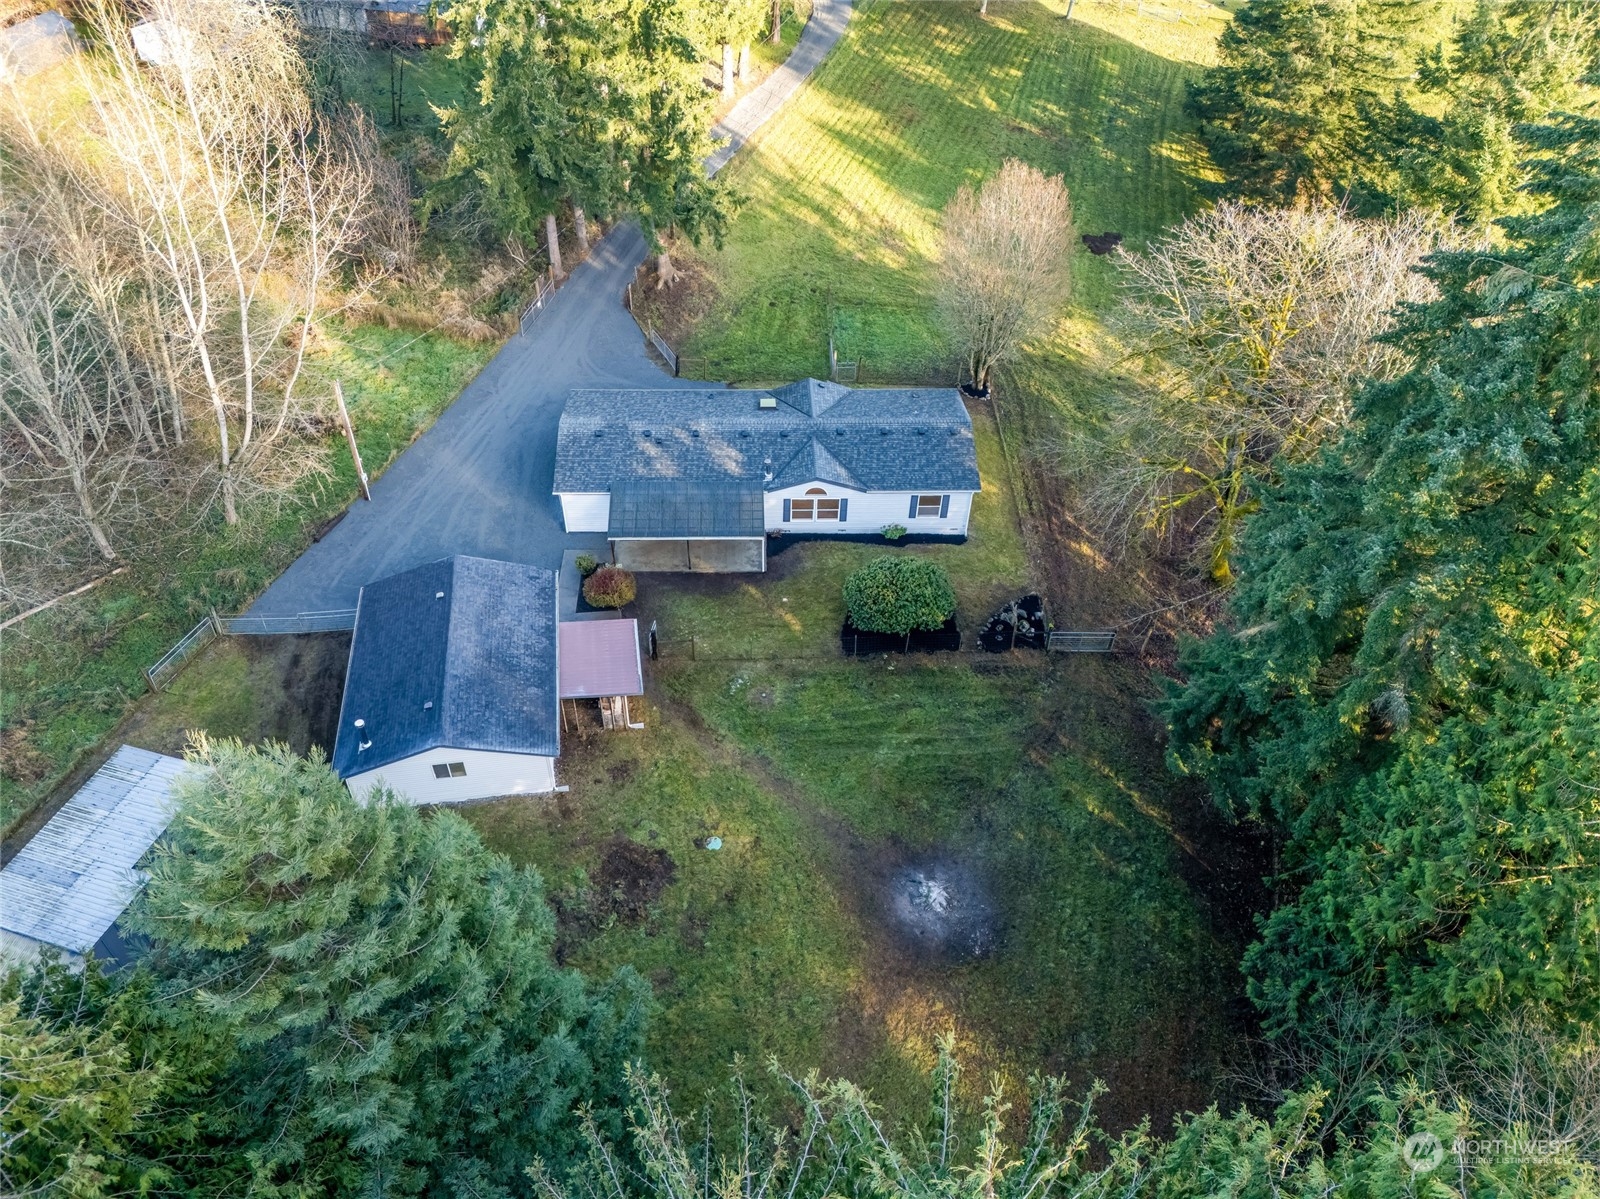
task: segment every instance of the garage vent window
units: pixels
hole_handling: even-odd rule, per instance
[[[442,779],[465,777],[466,771],[464,763],[460,762],[442,764],[434,764],[432,768],[435,778]]]

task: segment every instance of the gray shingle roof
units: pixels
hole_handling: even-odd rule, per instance
[[[765,533],[763,489],[748,484],[667,480],[633,480],[617,483],[612,492],[608,535],[612,538],[680,538],[763,537]]]
[[[445,747],[555,756],[559,751],[555,573],[542,568],[457,555],[367,585],[361,590],[333,763],[342,778],[384,766],[433,748]],[[355,730],[355,719],[365,720],[365,730]]]
[[[970,419],[956,389],[855,389],[810,379],[771,390],[697,389],[578,390],[571,393],[560,423],[554,489],[558,493],[604,492],[627,480],[748,481],[770,491],[810,481],[825,481],[864,491],[977,491],[980,485]],[[777,402],[767,410],[758,406],[765,396]]]

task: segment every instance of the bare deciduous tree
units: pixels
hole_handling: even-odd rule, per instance
[[[87,10],[103,52],[82,67],[95,118],[97,140],[122,191],[116,209],[146,270],[158,308],[177,347],[171,358],[173,391],[200,401],[209,414],[222,505],[229,524],[237,521],[241,489],[283,489],[317,463],[315,454],[278,452],[303,408],[295,389],[304,364],[307,331],[318,317],[332,267],[357,239],[371,185],[370,174],[346,129],[314,111],[286,12],[251,0],[156,0],[150,15],[163,22],[165,63],[144,68],[135,56],[124,10],[108,0],[96,0]]]
[[[1061,453],[1069,471],[1083,480],[1091,517],[1111,539],[1125,546],[1150,533],[1192,532],[1213,578],[1228,585],[1240,526],[1257,503],[1257,489],[1284,461],[1302,460],[1344,425],[1352,389],[1359,380],[1391,378],[1405,366],[1401,352],[1374,339],[1390,327],[1396,305],[1430,297],[1433,285],[1414,270],[1424,256],[1458,233],[1434,218],[1413,212],[1385,221],[1359,221],[1325,205],[1271,210],[1226,204],[1181,223],[1141,254],[1120,251],[1126,294],[1118,325],[1123,342],[1143,367],[1139,381],[1112,401],[1101,429],[1072,440]]]
[[[938,279],[938,312],[949,336],[967,356],[974,386],[981,390],[990,387],[994,368],[1014,356],[1025,341],[1045,331],[1068,297],[1070,286],[1068,255],[1072,231],[1070,198],[1060,176],[1049,176],[1015,159],[1009,159],[977,192],[964,184],[944,211],[943,250]]]

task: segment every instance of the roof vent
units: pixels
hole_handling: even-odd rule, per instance
[[[764,395],[758,398],[758,408],[762,410],[775,410],[778,406],[778,402],[776,397],[769,395]]]
[[[693,438],[698,438],[701,436],[701,432],[697,429],[692,429],[690,432],[690,436]]]
[[[370,748],[372,744],[371,740],[366,738],[365,731],[366,723],[364,719],[356,718],[353,723],[360,737],[358,744],[358,752],[364,751]]]
[[[437,599],[441,599],[445,597],[445,592],[441,590],[436,592],[435,597]]]
[[[431,710],[434,706],[434,702],[430,700],[425,702],[423,705],[423,710]]]
[[[879,432],[880,436],[886,437],[890,435],[890,429],[885,427],[884,428],[880,428]]]
[[[593,433],[593,437],[598,439],[603,438],[604,434],[604,429],[596,429]]]

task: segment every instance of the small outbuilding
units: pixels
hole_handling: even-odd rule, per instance
[[[334,768],[359,800],[381,783],[416,803],[433,804],[553,791],[560,730],[556,573],[535,566],[456,555],[368,584],[360,593],[333,760]]]
[[[33,76],[69,59],[78,52],[81,42],[71,22],[58,11],[48,11],[0,29],[0,83],[7,83]]]
[[[643,675],[638,622],[633,619],[563,621],[559,626],[559,688],[563,705],[571,704],[575,721],[582,702],[591,700],[598,706],[602,727],[608,730],[635,727],[628,700],[643,693]],[[568,712],[563,706],[563,730],[568,727]]]
[[[12,961],[25,961],[52,947],[75,959],[94,949],[98,956],[115,959],[125,954],[115,926],[140,886],[138,864],[166,829],[173,813],[173,784],[191,767],[184,760],[124,745],[90,778],[0,872],[0,952]]]

